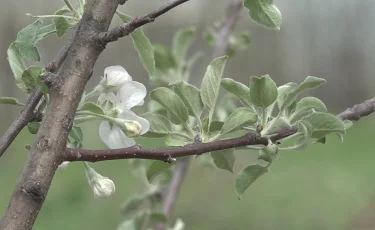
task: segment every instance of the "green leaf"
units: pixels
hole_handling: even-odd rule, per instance
[[[313,130],[312,138],[321,138],[331,133],[338,133],[345,134],[345,128],[344,124],[339,118],[332,114],[320,112],[316,112],[302,118],[302,121],[306,121],[310,123],[312,125],[314,132]]]
[[[54,24],[51,24],[40,28],[39,32],[38,33],[36,36],[35,40],[35,44],[49,35],[50,35],[56,32],[56,29]]]
[[[234,39],[230,39],[230,45],[231,49],[236,50],[244,50],[248,48],[251,41],[249,34],[247,31],[242,31],[244,32],[241,32],[234,34],[235,35],[231,37]]]
[[[144,205],[148,202],[147,195],[141,194],[143,195],[137,195],[130,198],[130,199],[126,201],[125,205],[121,208],[121,212],[125,215],[128,215],[138,210],[138,208]]]
[[[146,172],[146,176],[150,184],[151,182],[152,184],[153,179],[157,176],[169,169],[169,168],[174,164],[161,161],[153,161],[153,163],[148,167]]]
[[[44,95],[48,94],[49,90],[49,88],[45,85],[43,81],[41,80],[40,75],[36,78],[36,85],[40,87],[42,92]]]
[[[273,4],[273,0],[246,0],[244,1],[244,5],[249,11],[249,16],[257,23],[271,29],[275,29],[280,30],[280,28],[282,21],[282,17],[281,13],[277,7]]]
[[[268,172],[268,168],[264,166],[257,164],[255,165],[250,165],[241,170],[241,171],[237,177],[235,183],[235,188],[238,198],[241,199],[243,194],[252,183],[261,176],[267,172]]]
[[[21,56],[24,58],[34,61],[40,61],[40,55],[37,48],[36,48],[34,44],[23,42],[15,41],[14,43],[16,48],[17,48],[20,55]]]
[[[30,93],[35,89],[36,85],[36,78],[37,80],[42,72],[42,68],[41,68],[37,66],[32,66],[23,72],[22,76],[22,80],[26,88],[26,92],[29,93]]]
[[[295,111],[290,120],[292,124],[297,121],[310,114],[315,111],[322,112],[327,112],[327,109],[324,103],[319,99],[315,97],[304,97],[306,98],[302,98],[296,105]]]
[[[86,0],[77,0],[77,11],[79,15],[83,15],[86,3],[85,4]]]
[[[173,89],[175,93],[179,96],[184,103],[189,112],[190,115],[195,117],[195,118],[199,119],[204,107],[202,102],[199,89],[192,85],[184,81],[177,81],[179,82],[173,84]]]
[[[209,127],[214,113],[214,109],[217,99],[219,91],[221,79],[223,74],[225,65],[228,58],[227,56],[222,56],[224,57],[219,57],[213,60],[207,68],[201,84],[201,96],[203,104],[209,109],[209,123],[208,127]]]
[[[190,28],[186,28],[178,30],[173,38],[172,49],[173,54],[176,60],[179,62],[184,60],[188,49],[191,44],[193,41],[196,35],[196,29],[193,27],[188,27]]]
[[[37,133],[39,129],[41,124],[39,123],[41,122],[29,122],[27,126],[29,131],[31,134],[35,134]]]
[[[155,71],[155,63],[154,50],[152,45],[150,41],[144,33],[142,29],[142,26],[131,33],[129,34],[132,38],[133,44],[145,69],[146,69],[149,74],[150,78],[154,75]],[[134,19],[130,16],[117,11],[117,14],[123,22],[127,23]]]
[[[185,145],[185,140],[181,137],[180,137],[173,135],[167,135],[165,139],[166,146],[167,145],[171,147],[181,147]]]
[[[250,98],[250,88],[245,85],[232,79],[228,78],[225,78],[221,80],[221,86],[227,91],[238,97],[243,105],[250,107],[252,107],[252,104]]]
[[[325,82],[325,80],[321,78],[311,77],[313,76],[308,76],[302,83],[286,96],[284,101],[280,109],[282,111],[287,107],[290,105],[295,101],[298,94],[305,90],[310,89],[316,88],[317,87],[323,83]]]
[[[254,76],[250,78],[250,98],[253,105],[263,108],[266,108],[275,102],[277,98],[278,94],[276,83],[271,79],[269,75],[264,75],[260,77],[258,77]]]
[[[346,130],[352,127],[353,126],[353,122],[349,120],[345,120],[341,121],[343,122],[345,129]]]
[[[15,42],[13,42],[10,46],[7,51],[8,59],[12,72],[15,78],[16,84],[23,92],[27,92],[26,87],[22,80],[22,75],[25,69],[26,69],[24,65],[18,50],[16,47]]]
[[[258,118],[257,114],[253,112],[253,110],[247,108],[241,107],[240,107],[231,114],[225,122],[221,130],[221,134],[223,135],[234,131],[241,128],[257,122]]]
[[[0,104],[4,104],[15,105],[23,106],[24,104],[19,102],[18,99],[11,97],[0,97]]]
[[[40,20],[36,20],[35,22],[22,29],[22,30],[18,32],[16,42],[32,44],[35,44],[36,42],[37,34],[38,36],[39,32],[42,23]]]
[[[55,26],[56,32],[59,37],[63,36],[68,29],[75,27],[78,22],[79,21],[69,20],[65,18],[58,17],[53,19],[53,22]],[[55,13],[55,15],[63,15],[71,12],[70,10],[66,8],[64,8],[57,10]]]
[[[212,121],[209,130],[208,127],[208,119],[209,118],[205,117],[202,122],[202,129],[203,129],[205,133],[212,133],[221,131],[222,128],[224,124],[224,122],[220,121],[215,121],[217,120]]]
[[[154,113],[148,112],[141,115],[140,116],[148,120],[150,124],[150,128],[148,132],[141,136],[153,138],[162,137],[163,137],[169,134],[172,130],[172,123],[165,117],[161,115]]]
[[[321,112],[326,112],[327,110],[327,109],[324,103],[319,99],[315,97],[304,97],[306,98],[302,98],[296,105],[296,109],[295,107],[296,112],[306,109],[312,109],[310,108],[317,110]]]
[[[176,124],[180,124],[187,121],[189,116],[187,108],[185,107],[183,102],[178,96],[175,92],[165,87],[159,87],[149,93],[150,98],[157,102],[165,108],[170,113],[171,117],[171,121]]]
[[[172,69],[177,68],[177,64],[171,51],[169,48],[161,45],[154,45],[153,47],[155,59],[155,64],[156,68],[165,73],[168,72],[168,69]]]
[[[77,126],[73,126],[69,134],[69,138],[70,136],[71,140],[73,140],[78,143],[82,143],[83,139],[83,133],[81,128]]]
[[[293,92],[293,91],[298,85],[296,83],[290,82],[286,84],[278,87],[278,92],[277,103],[279,110],[283,104],[285,100],[285,98],[289,93]]]
[[[227,149],[211,152],[210,154],[214,161],[214,163],[216,166],[217,167],[224,170],[227,170],[233,173],[234,164],[236,159],[236,157],[234,153],[234,148],[230,148],[232,149]]]
[[[154,224],[157,223],[167,223],[168,219],[168,218],[164,213],[158,212],[154,212],[150,213],[149,217],[151,224],[154,223]]]
[[[303,137],[297,140],[296,144],[294,145],[298,148],[295,148],[295,150],[304,150],[307,146],[308,145],[313,132],[313,128],[311,124],[309,122],[305,121],[300,121],[297,123],[298,127],[298,132],[303,134]]]
[[[92,112],[92,113],[104,115],[104,111],[103,110],[100,106],[92,102],[88,102],[84,103],[81,109],[82,110],[84,110]]]
[[[266,126],[266,128],[267,132],[264,134],[271,134],[280,130],[283,128],[291,128],[291,125],[287,119],[283,117],[278,117],[277,120],[270,122],[266,125],[271,125],[271,127]],[[274,119],[276,119],[275,117]]]

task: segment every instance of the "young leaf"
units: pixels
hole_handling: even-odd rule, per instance
[[[214,108],[216,103],[219,91],[220,86],[220,82],[223,74],[225,65],[228,58],[227,56],[222,56],[224,57],[219,57],[213,60],[207,68],[201,84],[201,96],[203,104],[209,109],[209,127],[214,112]]]
[[[150,41],[144,33],[142,29],[142,27],[141,27],[131,33],[130,34],[132,38],[133,44],[145,69],[146,69],[149,74],[150,78],[154,75],[155,71],[155,60],[153,47]],[[117,14],[123,22],[127,23],[134,19],[130,16],[117,11]]]
[[[165,144],[171,147],[181,147],[185,145],[185,139],[181,137],[174,135],[170,135],[170,134],[166,136],[165,140]]]
[[[310,76],[308,76],[303,82],[290,93],[286,96],[284,101],[280,109],[282,111],[287,107],[293,103],[298,95],[300,93],[305,90],[310,89],[316,88],[317,87],[326,81],[324,79]]]
[[[37,84],[36,83],[36,78],[37,80],[42,72],[42,68],[41,68],[37,66],[32,66],[23,72],[22,76],[22,80],[26,88],[26,92],[29,93],[30,93],[33,91]]]
[[[175,93],[179,96],[184,103],[189,112],[190,115],[195,117],[199,119],[203,109],[203,104],[201,98],[199,89],[192,85],[184,81],[177,81],[179,82],[173,84],[173,89]]]
[[[56,29],[54,24],[52,24],[45,26],[41,27],[37,35],[36,36],[34,43],[35,43],[35,44],[49,35],[50,35],[56,32]]]
[[[150,98],[157,102],[165,108],[170,113],[172,122],[176,124],[180,124],[187,121],[189,116],[187,108],[185,107],[183,102],[174,91],[170,90],[169,88],[163,87],[159,87],[149,93]]]
[[[150,128],[148,132],[143,135],[145,137],[155,138],[156,137],[162,137],[168,135],[172,130],[172,125],[170,121],[165,117],[161,115],[149,112],[143,114],[140,116],[148,120],[150,124]]]
[[[77,126],[73,126],[69,134],[69,139],[70,137],[71,141],[74,141],[78,143],[82,143],[83,139],[83,133],[81,128]]]
[[[291,125],[287,119],[283,117],[278,117],[277,120],[270,122],[266,125],[271,125],[271,127],[266,126],[266,133],[263,134],[271,134],[280,130],[281,129],[286,127],[291,128]],[[276,119],[275,117],[274,119]]]
[[[175,59],[170,49],[167,47],[160,45],[154,45],[153,48],[155,59],[155,63],[156,69],[157,69],[165,73],[169,72],[168,71],[168,69],[173,69],[177,68],[177,64]]]
[[[286,96],[294,90],[298,85],[296,83],[290,82],[286,84],[278,87],[278,91],[277,104],[279,109],[280,109],[284,101]]]
[[[10,46],[7,51],[8,60],[12,71],[15,78],[16,84],[23,92],[27,92],[26,87],[22,80],[22,75],[25,69],[26,69],[23,64],[21,57],[17,48],[16,47],[15,42],[13,42]]]
[[[23,42],[15,41],[14,43],[16,48],[18,49],[20,55],[24,58],[26,58],[33,61],[40,61],[40,55],[37,48],[36,48],[34,44]]]
[[[260,77],[258,77],[254,76],[250,78],[250,98],[253,105],[263,108],[266,108],[272,104],[274,103],[277,98],[278,94],[276,83],[271,79],[269,75],[264,75]]]
[[[207,117],[203,119],[202,124],[202,129],[203,129],[205,133],[210,133],[222,131],[221,130],[224,124],[224,122],[220,121],[215,121],[215,120],[211,122],[210,128],[208,130],[208,119]]]
[[[78,22],[78,21],[69,20],[65,18],[58,17],[53,19],[53,22],[55,26],[56,32],[59,37],[63,36],[68,29],[75,27]],[[71,12],[70,10],[66,8],[64,8],[57,10],[55,13],[55,15],[63,15]]]
[[[178,30],[173,38],[172,49],[173,54],[176,60],[179,62],[184,60],[188,49],[195,37],[196,33],[196,29],[193,27],[188,27],[190,28],[186,28]]]
[[[296,112],[297,112],[304,109],[308,109],[312,108],[326,113],[327,109],[324,103],[319,99],[315,97],[303,97],[296,105]]]
[[[225,122],[221,130],[221,134],[223,135],[234,131],[243,127],[257,122],[258,118],[257,114],[253,112],[253,110],[244,107],[240,107],[231,114]]]
[[[282,16],[278,8],[273,4],[273,0],[246,0],[244,1],[244,5],[249,11],[249,15],[255,22],[268,28],[280,30],[280,28],[282,21]]]
[[[42,23],[40,20],[36,20],[35,22],[22,29],[22,30],[18,32],[16,41],[18,42],[31,44],[35,44],[36,39],[40,29]]]
[[[41,122],[29,122],[27,126],[29,131],[31,134],[35,134],[37,133],[39,129],[41,124],[39,123]]]
[[[227,170],[233,173],[233,170],[236,157],[234,153],[234,148],[230,148],[232,149],[227,149],[211,152],[210,154],[214,161],[214,163],[216,166],[217,167],[224,170]]]
[[[291,123],[295,123],[294,122],[299,120],[303,118],[302,117],[306,116],[310,114],[314,111],[325,112],[327,112],[327,109],[325,105],[320,99],[313,97],[306,97],[304,98],[303,98],[297,103],[296,104],[295,112],[294,113],[291,117],[290,119]]]
[[[96,114],[100,114],[103,115],[104,113],[103,109],[98,105],[92,102],[87,102],[85,103],[84,103],[81,109],[82,110],[90,111],[91,112]]]
[[[174,164],[161,161],[154,161],[147,169],[146,174],[147,180],[148,178],[149,183],[152,183],[153,179],[157,176],[170,168],[170,167]]]
[[[331,133],[338,133],[345,134],[345,128],[344,124],[339,118],[332,114],[320,112],[316,112],[302,118],[302,121],[306,121],[310,123],[312,125],[313,129],[312,138],[321,138]]]
[[[243,194],[250,185],[257,179],[265,173],[268,172],[268,168],[264,166],[257,164],[255,165],[250,165],[241,170],[241,171],[237,177],[235,183],[235,188],[238,198],[241,199]]]
[[[19,102],[18,99],[11,97],[0,97],[0,104],[4,104],[15,105],[23,106],[24,104]]]
[[[149,216],[151,224],[160,223],[167,223],[168,219],[168,218],[164,213],[158,212],[151,212]]]
[[[238,97],[243,105],[250,107],[252,107],[252,104],[250,98],[250,91],[249,87],[241,83],[229,78],[225,78],[221,80],[221,86],[227,91],[233,94]]]

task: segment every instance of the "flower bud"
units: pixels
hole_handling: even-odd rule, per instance
[[[85,162],[84,161],[84,165],[86,170],[86,176],[89,184],[94,194],[94,198],[104,199],[112,195],[115,191],[115,185],[113,181],[106,177],[104,177],[98,173]]]
[[[278,151],[278,146],[275,144],[270,140],[268,141],[268,145],[263,148],[259,150],[259,155],[258,159],[259,159],[263,160],[267,162],[271,162],[276,158]]]
[[[118,121],[117,124],[120,128],[126,135],[126,136],[131,137],[139,136],[141,133],[142,129],[142,125],[137,121],[127,121],[129,120],[124,121],[123,119],[115,119]]]

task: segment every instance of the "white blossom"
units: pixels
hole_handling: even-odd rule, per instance
[[[129,75],[129,80],[125,81],[116,93],[112,92],[103,93],[99,96],[98,101],[99,105],[104,109],[106,115],[115,118],[114,121],[102,121],[99,127],[99,135],[103,142],[111,149],[124,148],[132,146],[136,144],[132,137],[144,134],[149,130],[150,124],[146,119],[140,117],[130,110],[131,109],[136,106],[143,105],[144,99],[147,93],[146,87],[142,84],[136,81],[132,81]],[[111,75],[113,74],[108,72],[107,74]]]
[[[93,90],[95,91],[102,92],[115,92],[125,83],[132,80],[132,78],[125,69],[121,66],[116,65],[118,66],[111,66],[106,68],[104,72],[104,76],[97,87]]]

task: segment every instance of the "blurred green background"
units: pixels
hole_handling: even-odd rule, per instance
[[[303,152],[287,152],[282,154],[269,173],[257,181],[246,193],[243,200],[237,200],[233,187],[235,176],[225,171],[206,169],[193,162],[177,204],[175,215],[185,221],[188,229],[283,229],[287,230],[314,229],[375,229],[375,184],[373,178],[375,171],[375,156],[372,144],[375,134],[374,115],[357,122],[345,137],[343,145],[334,137],[329,137],[327,145],[313,145]],[[279,85],[291,81],[301,82],[308,75],[326,78],[328,83],[309,94],[318,96],[324,101],[331,112],[339,112],[352,105],[374,96],[375,48],[375,6],[371,0],[354,1],[350,0],[299,0],[279,1],[275,0],[283,15],[283,24],[280,31],[271,31],[256,25],[247,18],[247,11],[243,11],[237,28],[250,30],[252,42],[250,49],[239,53],[227,63],[226,75],[247,84],[249,76],[269,73]],[[140,182],[132,176],[126,160],[94,164],[96,170],[116,182],[116,194],[105,200],[94,200],[84,175],[84,170],[80,163],[71,163],[67,170],[57,172],[46,201],[34,227],[39,230],[59,229],[116,229],[123,219],[119,211],[125,200],[131,195],[141,191]],[[15,86],[6,58],[6,49],[15,38],[18,31],[33,21],[24,14],[50,14],[63,5],[63,0],[41,1],[3,0],[0,10],[0,30],[3,34],[0,40],[0,96],[15,96],[22,101],[26,98]],[[222,19],[227,0],[192,0],[144,28],[152,43],[170,44],[172,36],[178,28],[195,25],[200,35],[204,28],[216,21]],[[24,130],[0,160],[0,214],[4,212],[28,153],[24,146],[33,142],[33,136]],[[105,67],[118,64],[124,66],[135,80],[145,83],[150,90],[147,74],[140,63],[129,38],[125,38],[116,43],[110,44],[98,61],[88,86],[90,90],[99,80]],[[121,10],[135,16],[144,14],[166,2],[165,0],[129,0]],[[50,37],[38,46],[41,52],[43,66],[52,60],[69,36],[62,38]],[[199,38],[194,44],[191,51],[204,51],[206,55],[194,69],[192,82],[198,85],[211,56],[211,49]],[[91,123],[84,126],[85,148],[105,148],[97,136],[98,123]],[[19,108],[0,105],[0,133],[5,132]],[[257,152],[237,152],[236,173],[246,164],[253,163]],[[120,23],[116,18],[112,25]]]

